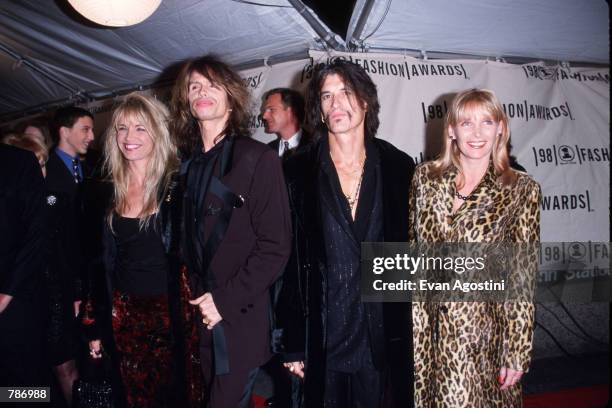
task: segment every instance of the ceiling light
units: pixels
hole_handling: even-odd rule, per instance
[[[157,9],[162,0],[68,0],[75,10],[86,18],[100,25],[118,27],[134,25],[140,23],[146,19]]]

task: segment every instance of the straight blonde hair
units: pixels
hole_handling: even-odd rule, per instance
[[[117,128],[118,124],[128,118],[136,119],[145,126],[153,142],[153,152],[147,166],[144,187],[143,206],[138,216],[140,220],[139,225],[141,229],[147,225],[152,218],[159,210],[161,204],[160,199],[168,188],[172,177],[179,165],[177,150],[171,139],[168,127],[169,112],[165,105],[152,97],[131,92],[114,111],[106,135],[104,146],[105,155],[104,166],[113,183],[114,196],[113,209],[108,215],[108,223],[112,230],[113,212],[124,213],[129,207],[127,199],[130,177],[128,162],[120,151],[117,140]]]
[[[464,118],[474,111],[479,111],[488,113],[494,121],[501,124],[501,133],[497,135],[491,154],[491,159],[499,182],[505,185],[512,184],[516,178],[516,174],[510,167],[508,148],[508,143],[510,135],[508,119],[498,99],[491,90],[472,88],[458,93],[453,100],[445,118],[444,131],[444,141],[440,155],[433,163],[432,176],[441,177],[444,172],[454,165],[458,171],[458,187],[463,186],[464,178],[459,160],[460,154],[456,141],[450,138],[449,127],[457,126]]]

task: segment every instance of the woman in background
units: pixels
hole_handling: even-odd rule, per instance
[[[98,310],[96,328],[104,326],[100,319],[112,328],[112,340],[105,340],[105,346],[111,350],[111,357],[118,366],[125,397],[119,404],[131,407],[159,407],[198,406],[200,398],[199,375],[199,361],[191,351],[197,348],[197,336],[193,330],[191,312],[187,302],[189,295],[184,273],[178,258],[178,244],[182,197],[176,178],[179,163],[175,146],[171,142],[167,126],[168,112],[162,102],[134,93],[127,96],[113,114],[105,142],[105,166],[113,182],[114,195],[107,219],[104,243],[104,260],[108,292],[107,302],[112,306],[100,315],[102,301],[94,302],[94,310]],[[101,337],[90,342],[90,353],[93,358],[102,357]]]
[[[445,129],[446,140],[439,159],[417,166],[412,183],[410,206],[411,210],[411,240],[423,243],[494,242],[517,243],[539,243],[540,219],[539,209],[540,187],[528,174],[510,169],[507,146],[509,138],[508,120],[497,98],[489,90],[471,89],[459,93],[454,99],[446,118]],[[529,366],[534,326],[534,304],[523,300],[496,303],[476,302],[413,302],[414,357],[415,363],[415,407],[467,407],[478,408],[501,407],[520,407],[522,403],[520,379]],[[520,272],[530,275],[534,261],[529,254],[529,269]]]
[[[19,124],[16,129],[16,133],[22,137],[26,138],[35,139],[42,143],[48,151],[52,147],[52,143],[48,128],[44,120],[42,119],[33,119],[25,121]]]
[[[64,398],[69,407],[72,402],[72,389],[74,381],[79,377],[75,360],[78,347],[76,317],[78,313],[78,301],[81,297],[81,283],[78,277],[78,267],[72,254],[76,245],[76,227],[72,221],[70,198],[64,193],[47,189],[45,196],[46,222],[45,257],[46,261],[45,276],[45,292],[48,309],[46,332],[47,358],[60,387]],[[14,134],[4,137],[2,142],[34,152],[40,164],[43,176],[46,176],[47,147],[40,138],[29,135],[18,135]]]
[[[34,153],[41,166],[41,170],[44,176],[46,176],[46,162],[48,158],[48,149],[41,138],[31,136],[18,133],[9,133],[2,136],[2,143],[14,146]]]

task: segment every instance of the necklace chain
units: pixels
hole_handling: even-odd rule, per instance
[[[455,191],[455,196],[461,200],[465,201],[469,200],[473,198],[473,194],[468,195],[466,196],[462,195],[457,191],[456,193]]]
[[[353,195],[346,195],[345,193],[345,196],[349,205],[351,212],[352,213],[358,201],[360,191],[364,174],[365,164],[366,157],[364,155],[364,158],[361,164],[361,173]]]
[[[356,171],[361,171],[361,173],[353,195],[348,195],[343,193],[349,205],[352,214],[353,210],[357,204],[364,174],[365,162],[367,157],[364,153],[364,156],[361,162],[360,168],[356,169],[347,173],[352,174],[358,172]],[[331,158],[333,163],[333,156],[330,151]]]

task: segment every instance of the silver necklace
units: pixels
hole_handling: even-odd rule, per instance
[[[346,198],[348,202],[351,212],[353,212],[354,208],[357,203],[359,196],[361,186],[364,172],[362,168],[361,176],[360,177],[353,196],[352,197],[349,195],[345,195]]]
[[[352,213],[358,201],[360,190],[362,184],[363,176],[364,176],[365,162],[366,159],[365,156],[361,165],[361,174],[359,178],[359,180],[356,186],[355,191],[353,195],[345,195],[346,198],[350,208],[351,212]]]

